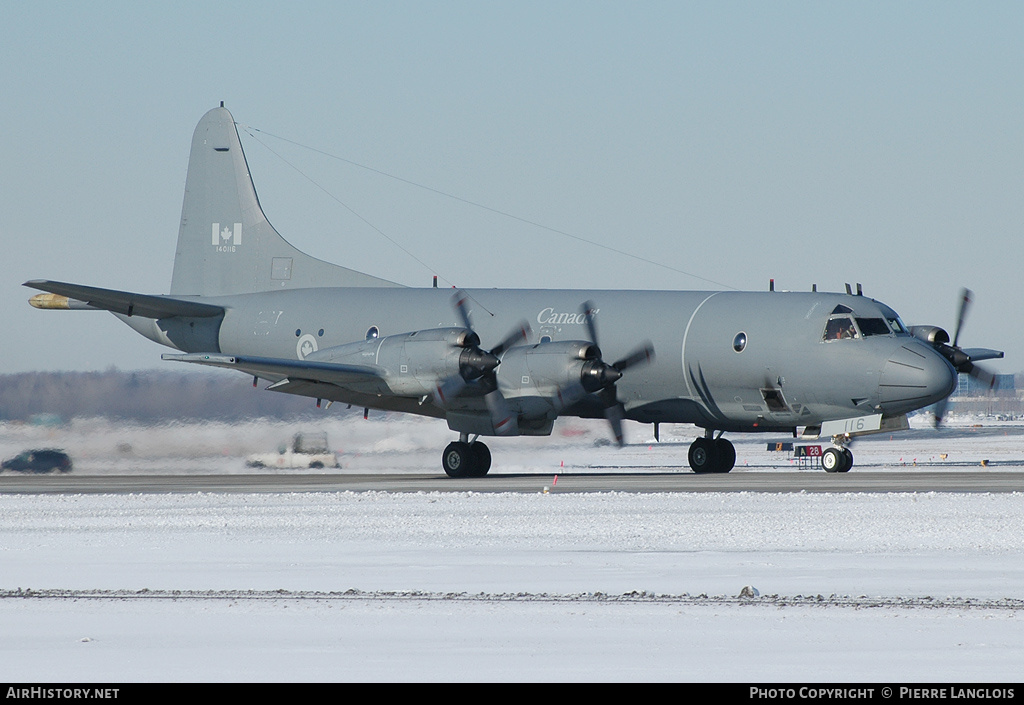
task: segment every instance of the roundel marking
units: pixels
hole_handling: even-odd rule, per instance
[[[299,360],[305,359],[309,355],[317,351],[318,347],[316,339],[312,334],[305,334],[298,339],[296,347],[296,353]]]

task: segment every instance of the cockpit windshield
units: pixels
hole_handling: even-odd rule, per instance
[[[858,326],[863,336],[882,335],[888,335],[892,333],[886,321],[881,318],[862,318],[858,317],[856,320]]]
[[[848,306],[840,304],[834,308],[828,320],[822,337],[823,341],[864,338],[874,336],[909,335],[909,331],[897,314],[891,309],[874,301],[881,309],[881,316],[872,310],[863,311],[868,316],[859,316]]]
[[[887,306],[879,302],[878,305],[892,333],[896,335],[910,335],[910,331],[896,312]]]

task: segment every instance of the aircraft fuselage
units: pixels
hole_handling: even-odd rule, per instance
[[[867,297],[829,293],[483,289],[466,291],[475,329],[485,348],[496,343],[523,319],[532,330],[523,344],[589,339],[582,303],[590,300],[604,360],[615,360],[640,344],[635,331],[643,331],[658,355],[650,364],[623,377],[616,386],[627,418],[642,422],[689,423],[716,430],[743,431],[787,430],[831,420],[870,414],[900,415],[947,397],[955,384],[955,370],[928,344],[900,331],[855,331],[855,337],[828,339],[825,329],[838,307],[845,307],[851,320],[889,321],[896,317],[892,310]],[[223,320],[196,319],[204,334],[196,334],[196,321],[173,318],[173,330],[162,321],[122,318],[147,337],[187,352],[211,351],[298,360],[321,358],[325,350],[364,339],[461,325],[452,308],[450,289],[379,288],[296,289],[202,299],[225,308]],[[391,409],[442,417],[446,413],[429,401],[325,388],[312,396],[374,408]],[[580,416],[601,415],[584,405],[573,410]]]

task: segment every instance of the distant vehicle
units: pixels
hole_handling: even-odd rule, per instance
[[[45,473],[56,471],[63,473],[72,472],[72,462],[69,456],[63,451],[54,449],[38,449],[25,451],[15,457],[5,461],[0,465],[0,469],[22,472]]]
[[[246,465],[250,467],[303,468],[313,468],[338,467],[337,455],[329,449],[326,433],[296,433],[290,446],[282,444],[277,453],[252,454],[247,458]]]

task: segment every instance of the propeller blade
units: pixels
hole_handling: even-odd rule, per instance
[[[557,389],[556,396],[552,401],[552,405],[556,414],[560,414],[562,410],[576,403],[586,396],[587,392],[579,385]]]
[[[453,306],[463,322],[464,327],[472,331],[473,329],[468,310],[469,298],[462,290],[458,290],[452,297]]]
[[[968,362],[961,371],[979,382],[982,388],[986,391],[991,391],[995,388],[997,377],[994,373],[978,365]],[[934,411],[935,418],[934,423],[935,428],[939,428],[946,414],[949,402],[948,397],[935,404]]]
[[[952,343],[953,348],[958,348],[958,340],[961,329],[966,317],[967,312],[973,299],[973,292],[966,288],[961,289],[961,300],[958,315],[958,320]]]
[[[986,348],[965,348],[961,351],[968,356],[972,362],[977,361],[991,359],[1000,359],[1004,357],[1004,352]]]
[[[528,323],[524,320],[519,323],[517,328],[508,335],[495,347],[491,349],[490,353],[498,357],[506,350],[529,336],[532,331]],[[475,333],[469,313],[469,297],[463,290],[459,290],[452,296],[452,304],[458,315],[462,321],[465,328]]]
[[[498,389],[496,389],[485,395],[484,399],[491,417],[492,425],[497,436],[509,436],[516,435],[518,431],[517,418],[510,408],[507,401]]]
[[[996,375],[990,371],[982,367],[972,363],[969,370],[967,370],[967,374],[971,377],[977,380],[989,391],[995,389],[996,379]]]
[[[514,346],[529,336],[531,332],[531,328],[527,321],[523,320],[519,324],[517,329],[513,331],[495,347],[490,351],[494,356],[499,357],[508,349]]]
[[[980,385],[990,391],[996,387],[997,376],[990,371],[975,364],[979,360],[1003,358],[1003,352],[986,348],[960,348],[959,337],[973,301],[974,295],[972,291],[962,287],[960,294],[960,301],[954,335],[951,344],[947,333],[941,329],[931,326],[911,327],[912,334],[931,343],[935,350],[945,357],[958,373],[966,374],[978,381]],[[934,424],[937,429],[945,417],[949,402],[947,397],[934,405]]]
[[[465,387],[467,382],[461,375],[457,375],[438,382],[435,387],[432,395],[436,405],[442,408],[446,408],[448,402],[457,396]]]
[[[618,400],[615,384],[622,376],[623,372],[631,367],[650,363],[654,358],[654,347],[648,340],[621,359],[610,365],[599,359],[592,361],[596,364],[587,373],[591,382],[603,386],[597,393],[604,407],[604,416],[608,421],[619,447],[625,446],[622,420],[626,417],[623,404]],[[588,300],[581,305],[581,312],[586,323],[590,340],[595,346],[599,346],[595,318],[596,308],[593,302]]]
[[[952,344],[948,340],[948,334],[934,338],[925,334],[924,339],[929,340],[935,349],[947,359],[959,373],[970,374],[974,366],[975,361],[981,360],[1003,358],[1003,352],[986,348],[960,348],[958,344],[960,334],[968,312],[973,301],[973,291],[963,288],[961,292],[961,299],[957,317],[957,321]],[[987,377],[983,379],[994,384],[994,377],[990,381]]]
[[[583,314],[588,330],[590,341],[596,345],[598,345],[598,338],[596,328],[596,324],[594,318],[595,308],[593,302],[588,300],[581,305],[581,313]]]
[[[621,372],[637,364],[647,364],[654,360],[654,349],[652,344],[648,341],[622,359],[612,364],[613,367]]]
[[[622,423],[624,416],[624,410],[621,404],[617,403],[611,406],[605,408],[605,417],[609,422],[617,444],[620,448],[625,445],[623,427]]]

